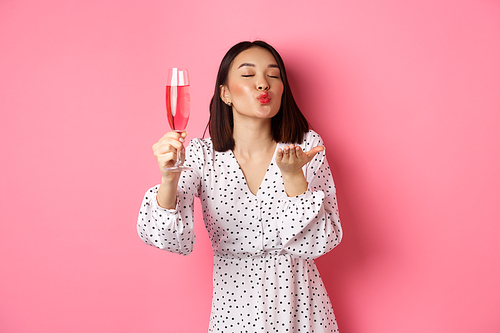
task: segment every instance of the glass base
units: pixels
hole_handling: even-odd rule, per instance
[[[181,165],[177,166],[175,166],[163,169],[166,171],[173,172],[180,172],[190,170],[192,170],[192,168]]]

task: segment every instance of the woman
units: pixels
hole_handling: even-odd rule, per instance
[[[313,259],[325,254],[339,244],[342,234],[336,200],[335,188],[319,134],[313,132],[294,101],[287,79],[283,61],[274,48],[262,41],[239,43],[232,47],[222,60],[210,108],[209,130],[211,138],[193,139],[185,150],[185,164],[194,170],[171,174],[163,169],[175,163],[177,150],[182,150],[186,133],[168,132],[153,147],[162,175],[161,184],[146,192],[138,220],[138,233],[144,242],[162,249],[185,255],[192,251],[195,238],[193,231],[193,196],[199,197],[202,202],[204,221],[210,237],[214,255],[213,294],[209,332],[339,332],[331,304]]]

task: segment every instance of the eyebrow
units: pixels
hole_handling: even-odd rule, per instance
[[[242,63],[238,68],[238,69],[244,67],[256,67],[256,65],[252,63]],[[268,65],[268,68],[278,68],[280,67],[276,64],[272,64]]]

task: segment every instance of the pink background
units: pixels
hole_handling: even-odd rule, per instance
[[[136,236],[135,224],[143,192],[160,180],[151,146],[168,128],[164,112],[164,90],[168,66],[189,67],[192,84],[192,118],[188,128],[190,138],[201,136],[208,117],[208,107],[219,62],[228,48],[240,40],[267,39],[285,58],[296,99],[315,129],[323,136],[337,185],[345,238],[337,249],[317,261],[335,309],[342,333],[500,332],[500,203],[500,1],[488,0],[443,0],[277,1],[257,2],[244,1],[4,0],[0,2],[0,107],[1,111],[0,236],[0,332],[206,332],[210,310],[212,254],[199,213],[196,222],[198,240],[194,253],[186,258],[147,247]]]

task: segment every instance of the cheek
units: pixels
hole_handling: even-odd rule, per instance
[[[276,94],[280,101],[281,101],[281,98],[284,90],[284,86],[282,84],[280,88],[279,86],[279,90],[278,88]]]
[[[275,96],[275,102],[276,112],[278,112],[281,106],[282,97],[284,89],[282,85],[281,88],[276,91]]]
[[[248,93],[250,89],[249,84],[244,82],[238,78],[237,78],[230,76],[228,79],[228,84],[227,86],[228,90],[233,97],[240,97]]]
[[[231,93],[235,96],[245,96],[250,94],[250,88],[248,85],[238,84],[234,84],[236,85],[232,85],[230,88]]]

